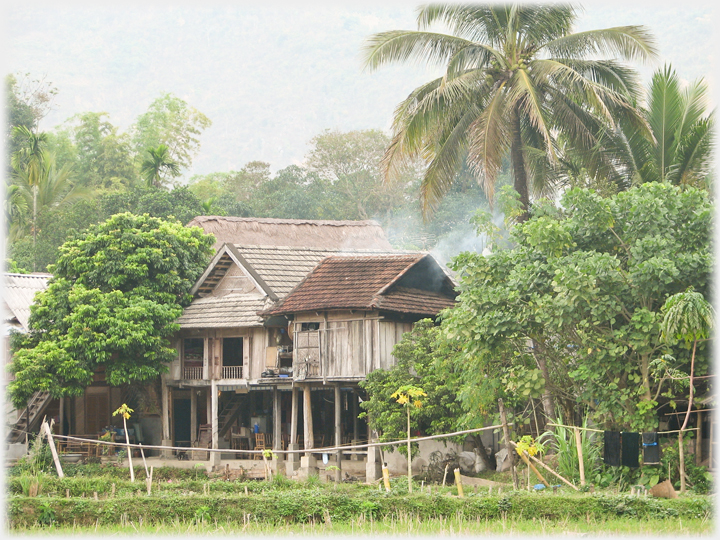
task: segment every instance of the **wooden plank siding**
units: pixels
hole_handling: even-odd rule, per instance
[[[295,320],[294,374],[297,381],[307,378],[344,379],[352,378],[357,379],[365,378],[374,369],[387,369],[393,366],[395,362],[392,352],[394,345],[401,340],[403,333],[412,330],[412,323],[382,320],[377,313],[367,312],[361,314],[340,312],[327,317],[313,316],[298,316]],[[302,324],[308,322],[317,322],[320,326],[319,330],[302,330]],[[307,372],[304,372],[305,360],[309,358],[312,362]]]

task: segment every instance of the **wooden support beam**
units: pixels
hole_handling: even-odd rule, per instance
[[[273,450],[281,450],[281,404],[280,393],[275,385],[273,388]]]
[[[312,416],[311,401],[311,386],[308,384],[303,387],[303,410],[304,432],[304,449],[309,450],[314,448],[314,440]],[[310,452],[306,454],[310,457]]]
[[[169,389],[166,383],[166,381],[162,381],[162,394],[161,398],[162,402],[162,434],[163,439],[169,441],[170,439],[169,405]]]
[[[198,405],[198,398],[197,394],[198,392],[195,388],[191,388],[190,393],[190,409],[190,419],[191,441],[191,446],[196,443],[198,431],[197,419]]]
[[[341,389],[338,383],[334,388],[334,402],[335,424],[335,446],[340,447],[342,443],[341,405]],[[335,472],[335,480],[337,483],[341,482],[342,452],[338,449],[336,453],[337,469]]]
[[[290,444],[296,444],[297,440],[298,416],[298,388],[294,385],[291,392],[291,414],[290,437]]]

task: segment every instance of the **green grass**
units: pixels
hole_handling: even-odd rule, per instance
[[[405,516],[379,521],[372,520],[362,517],[348,522],[336,522],[319,520],[304,524],[272,525],[251,520],[245,523],[219,522],[212,520],[201,522],[176,520],[170,523],[151,525],[130,521],[114,525],[47,527],[36,526],[12,531],[12,535],[146,535],[150,534],[161,535],[189,534],[194,535],[225,535],[244,534],[267,535],[351,535],[438,535],[495,535],[550,536],[572,534],[585,534],[609,536],[643,535],[652,536],[664,535],[685,536],[711,535],[713,531],[712,521],[700,518],[673,518],[662,520],[640,520],[627,518],[571,520],[558,520],[515,518],[499,519],[472,519],[443,518],[422,520]]]

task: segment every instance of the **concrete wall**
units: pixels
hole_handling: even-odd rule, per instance
[[[463,450],[463,446],[453,443],[445,443],[435,440],[423,441],[419,442],[420,451],[419,455],[413,454],[412,468],[413,474],[420,474],[429,463],[430,454],[435,451],[439,451],[444,455],[452,451],[459,453]],[[396,450],[392,452],[384,452],[384,459],[391,474],[407,474],[407,458]]]

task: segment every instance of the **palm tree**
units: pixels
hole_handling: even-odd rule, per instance
[[[664,316],[661,328],[662,335],[666,342],[672,344],[678,341],[683,341],[687,344],[692,344],[691,362],[689,380],[689,394],[688,407],[678,435],[679,451],[679,470],[681,486],[681,493],[685,493],[685,477],[684,454],[683,433],[687,426],[694,399],[694,372],[697,342],[703,340],[707,340],[710,336],[713,325],[713,312],[712,307],[702,294],[695,291],[690,287],[687,291],[673,295],[667,299],[662,309]]]
[[[147,150],[149,157],[142,162],[140,173],[146,179],[148,187],[162,187],[165,180],[165,176],[168,174],[173,177],[179,176],[180,172],[179,164],[170,157],[168,146],[161,144],[156,148],[148,148]]]
[[[598,145],[598,126],[615,126],[614,117],[622,114],[642,129],[644,121],[631,105],[639,90],[634,72],[614,59],[596,59],[609,53],[627,60],[651,58],[656,54],[652,39],[642,26],[629,26],[574,33],[570,32],[576,17],[575,7],[566,5],[471,5],[435,4],[421,7],[418,14],[418,31],[388,31],[371,37],[365,49],[365,66],[372,70],[388,63],[415,60],[446,65],[444,75],[416,89],[396,109],[393,126],[393,137],[384,157],[383,166],[386,178],[396,175],[407,159],[422,157],[429,163],[421,188],[421,198],[425,215],[435,208],[452,183],[464,160],[477,175],[489,198],[493,195],[495,182],[504,158],[509,155],[516,189],[527,218],[530,186],[536,194],[549,186],[554,168],[558,166],[558,135],[572,145],[590,152]],[[443,23],[453,34],[445,34],[426,31],[434,23]],[[595,153],[596,162],[589,164],[596,173],[602,169],[602,154]]]
[[[29,224],[35,238],[37,232],[36,228],[37,214],[46,208],[56,208],[70,203],[88,195],[89,191],[74,184],[73,171],[68,163],[58,169],[55,156],[52,152],[44,151],[41,155],[39,167],[39,176],[35,176],[33,171],[29,168],[16,170],[14,176],[14,182],[10,187],[11,205],[8,210],[15,215],[15,226],[11,231],[17,238],[21,237]],[[31,206],[33,210],[32,217],[30,223],[25,222],[18,212]]]
[[[671,66],[666,66],[654,74],[648,90],[648,103],[641,111],[652,130],[653,140],[643,137],[624,126],[620,136],[620,161],[624,166],[626,177],[634,183],[657,182],[667,182],[677,184],[705,185],[711,163],[713,143],[713,112],[706,113],[710,90],[702,78],[683,89],[679,78]]]

